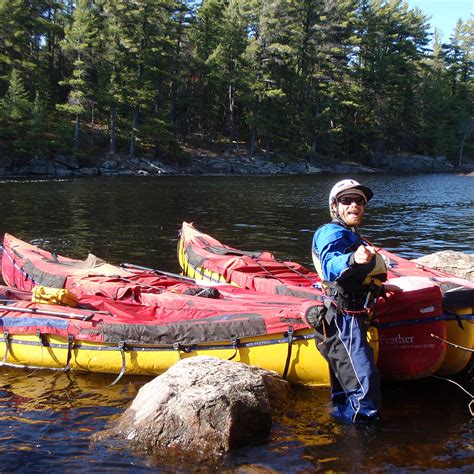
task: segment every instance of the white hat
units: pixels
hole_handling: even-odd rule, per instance
[[[373,196],[373,193],[371,189],[367,187],[362,185],[358,182],[354,180],[350,179],[346,179],[336,183],[333,187],[330,192],[329,199],[329,205],[331,209],[332,204],[336,202],[337,198],[345,194],[359,194],[365,198],[367,203]]]
[[[337,198],[343,195],[351,194],[355,194],[360,195],[366,199],[366,203],[373,197],[373,193],[371,189],[366,186],[361,185],[360,183],[352,179],[346,179],[336,183],[333,187],[330,192],[329,199],[329,208],[330,212],[333,217],[337,217],[337,211],[335,210],[336,206]]]
[[[337,193],[337,199],[338,199],[344,196],[349,195],[358,195],[362,197],[364,200],[366,204],[367,202],[367,197],[365,193],[360,189],[356,188],[351,188],[349,189],[341,191],[338,195]]]

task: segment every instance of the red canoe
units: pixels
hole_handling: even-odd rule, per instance
[[[426,369],[426,375],[431,371],[450,375],[460,371],[469,363],[471,352],[455,347],[450,343],[469,349],[474,343],[474,328],[472,310],[474,303],[474,285],[467,281],[442,272],[423,267],[388,252],[379,249],[390,261],[388,282],[404,289],[402,293],[388,293],[388,303],[380,297],[376,309],[376,321],[379,332],[379,357],[378,364],[382,373],[391,377],[416,378]],[[223,244],[211,236],[200,232],[191,224],[184,222],[181,230],[178,251],[180,265],[186,275],[198,279],[229,283],[259,292],[300,296],[306,298],[321,298],[321,281],[316,273],[295,262],[281,261],[268,251],[259,252],[243,251]]]
[[[96,311],[107,311],[105,316],[98,314],[83,327],[74,320],[66,325],[61,319],[59,333],[56,322],[52,327],[36,314],[35,318],[22,312],[18,319],[11,308],[5,308],[10,318],[2,318],[4,338],[0,338],[0,356],[6,364],[24,366],[64,367],[66,355],[58,356],[50,349],[46,350],[48,357],[43,361],[45,351],[41,341],[48,339],[48,348],[55,346],[48,338],[59,337],[58,350],[67,351],[69,337],[74,341],[80,337],[90,343],[97,343],[103,352],[100,356],[89,347],[77,353],[82,359],[72,366],[79,370],[85,370],[117,372],[121,370],[120,357],[111,363],[103,355],[113,350],[127,355],[126,373],[160,373],[179,358],[202,354],[226,358],[277,371],[293,383],[308,385],[327,385],[329,381],[327,366],[312,341],[315,337],[303,322],[302,314],[308,307],[323,304],[319,301],[256,293],[225,284],[216,288],[200,286],[186,279],[158,275],[154,272],[126,269],[108,264],[91,255],[84,261],[58,256],[6,234],[3,241],[2,272],[3,278],[13,291],[37,289],[39,285],[66,289],[79,300],[81,306],[91,306]],[[35,355],[21,352],[28,345],[38,346]],[[19,333],[29,335],[30,339],[25,342],[17,338]],[[145,355],[154,352],[157,357],[144,360]]]

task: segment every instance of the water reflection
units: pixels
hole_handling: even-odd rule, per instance
[[[249,250],[271,250],[278,256],[311,265],[310,248],[313,231],[328,220],[327,196],[333,183],[347,176],[306,176],[273,178],[143,178],[4,181],[0,183],[4,203],[0,230],[69,256],[83,258],[90,252],[116,263],[129,261],[174,272],[179,270],[176,258],[177,235],[183,219],[194,223],[198,228],[233,246]],[[207,471],[234,472],[394,471],[439,469],[472,472],[474,468],[472,427],[467,407],[468,397],[456,387],[443,381],[431,380],[418,383],[402,383],[384,387],[384,421],[376,426],[361,428],[337,425],[330,419],[329,390],[295,390],[294,403],[275,426],[270,440],[261,446],[233,453],[216,466],[206,466]],[[93,472],[97,471],[130,472],[190,472],[183,469],[129,451],[125,444],[117,442],[90,444],[91,434],[100,430],[122,412],[146,379],[126,377],[113,387],[107,386],[115,377],[92,374],[37,372],[0,368],[0,457],[4,471],[64,471]],[[473,252],[474,193],[473,178],[453,175],[389,176],[368,176],[358,177],[374,189],[375,196],[369,207],[363,231],[373,242],[405,256],[414,257],[444,249]],[[462,380],[473,392],[471,376]]]
[[[0,439],[0,457],[7,472],[25,472],[32,469],[35,473],[47,469],[62,473],[65,463],[70,471],[76,462],[79,473],[85,470],[84,460],[97,458],[94,450],[98,447],[90,444],[91,435],[106,426],[114,416],[118,416],[135,396],[141,385],[147,380],[143,377],[129,377],[117,387],[108,387],[114,377],[100,374],[88,374],[45,371],[30,371],[3,367],[0,371]],[[120,454],[122,467],[127,464],[126,457]]]
[[[405,388],[398,385],[385,386],[383,394],[385,407],[383,422],[367,426],[340,425],[334,423],[330,416],[329,392],[323,391],[297,390],[294,404],[274,431],[274,437],[268,447],[269,454],[257,456],[255,451],[249,450],[233,456],[232,461],[235,465],[261,469],[268,463],[278,472],[312,472],[316,471],[357,472],[385,472],[409,470],[450,469],[468,472],[474,465],[470,420],[466,413],[468,399],[461,397],[453,391],[444,392],[436,380],[406,384]],[[453,406],[449,400],[455,396],[459,402]],[[261,463],[251,464],[256,457]],[[450,409],[448,417],[445,410],[448,405]]]
[[[26,369],[3,368],[0,372],[0,392],[2,397],[9,397],[11,402],[18,412],[23,411],[43,411],[47,408],[53,411],[68,410],[72,408],[78,408],[104,406],[121,406],[136,395],[139,386],[147,380],[145,377],[135,377],[127,379],[128,383],[120,385],[120,389],[109,385],[115,377],[111,375],[88,373],[39,370],[30,371]],[[0,413],[0,418],[4,415]]]

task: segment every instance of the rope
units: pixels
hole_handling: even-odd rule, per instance
[[[433,334],[430,334],[430,336],[439,340],[449,345],[458,349],[461,349],[470,352],[474,352],[474,349],[468,348],[451,342],[437,336]]]
[[[416,267],[434,275],[440,277],[446,276],[447,275],[443,272],[433,268],[425,266],[425,265],[419,263],[415,263]]]
[[[326,323],[325,318],[322,318],[321,322],[323,331],[323,340],[322,338],[321,342],[317,343],[317,345],[321,345],[325,343],[327,339]]]
[[[279,262],[279,263],[283,264],[286,268],[298,275],[304,278],[310,282],[312,285],[314,282],[314,280],[306,275],[287,264],[287,263],[283,261]]]
[[[164,292],[162,291],[164,290],[159,287],[142,283],[136,281],[128,278],[122,277],[118,277],[119,280],[124,282],[133,284],[139,286],[140,288],[144,288],[156,290],[160,290],[160,292]]]
[[[323,302],[325,299],[329,302],[339,311],[350,316],[366,316],[369,314],[369,310],[365,308],[361,310],[349,310],[345,308],[344,308],[333,298],[327,295],[323,295]]]
[[[400,326],[406,326],[419,324],[430,323],[440,321],[456,321],[460,315],[454,317],[448,314],[441,314],[440,316],[436,316],[428,318],[420,319],[407,320],[403,320],[391,322],[384,322],[382,323],[378,322],[377,325],[380,328],[388,328]],[[461,315],[463,320],[474,321],[474,315]]]
[[[431,375],[431,377],[442,380],[452,383],[457,386],[462,390],[470,397],[471,397],[471,401],[468,405],[469,410],[471,414],[471,416],[474,416],[474,395],[468,391],[457,382],[447,378],[434,375]]]
[[[178,346],[169,344],[153,345],[141,344],[133,345],[127,344],[127,351],[145,352],[178,350]],[[210,344],[194,344],[187,346],[179,345],[179,349],[186,353],[201,350],[221,350],[232,349],[235,347],[231,344],[214,345]],[[270,345],[288,343],[288,337],[284,337],[279,339],[270,339],[266,340],[245,342],[239,341],[239,348],[248,348],[265,346]],[[89,351],[117,351],[117,346],[83,346],[76,341],[72,349],[83,349]],[[43,344],[39,341],[30,341],[18,339],[14,339],[9,335],[11,344],[18,344],[30,346],[42,346]],[[313,332],[308,334],[294,335],[293,341],[306,341],[316,338]],[[48,343],[48,347],[52,349],[67,349],[67,344],[57,343]],[[0,336],[0,343],[5,341],[5,335]]]
[[[36,332],[36,336],[37,336],[40,342],[43,347],[48,347],[48,343],[44,336],[43,335],[40,330],[37,330]]]
[[[285,284],[287,283],[275,274],[270,271],[255,258],[254,258],[251,260],[257,264],[257,266],[258,266],[273,278],[277,279],[280,283]]]

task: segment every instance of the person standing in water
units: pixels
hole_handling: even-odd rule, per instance
[[[325,300],[325,308],[315,321],[310,321],[316,332],[317,347],[329,365],[334,416],[341,421],[359,422],[374,420],[380,417],[381,402],[380,373],[375,364],[373,351],[367,341],[367,325],[372,308],[383,287],[382,282],[386,280],[387,270],[383,259],[370,244],[359,235],[357,228],[362,222],[367,204],[373,196],[371,189],[350,178],[334,184],[329,196],[329,207],[332,221],[317,229],[313,238],[312,253],[314,264],[321,278],[326,295]]]

